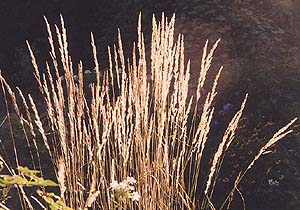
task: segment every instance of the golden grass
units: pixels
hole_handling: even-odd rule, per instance
[[[213,54],[220,40],[218,40],[209,51],[207,41],[204,47],[198,82],[196,97],[189,97],[190,62],[185,63],[183,35],[179,35],[175,40],[174,30],[175,16],[169,20],[162,15],[161,21],[157,22],[154,16],[152,23],[151,61],[150,65],[146,63],[145,47],[140,15],[138,23],[138,40],[133,49],[132,58],[126,60],[123,53],[121,36],[118,32],[118,47],[108,48],[109,58],[109,70],[101,73],[97,57],[97,51],[93,35],[91,36],[96,74],[96,83],[90,84],[91,98],[87,98],[87,94],[84,90],[84,68],[82,63],[74,65],[68,51],[67,33],[61,17],[61,28],[55,25],[56,36],[53,36],[50,25],[45,18],[52,61],[46,64],[47,68],[46,73],[40,74],[33,52],[28,44],[36,79],[46,107],[47,124],[42,123],[41,116],[31,95],[24,97],[21,90],[18,91],[25,106],[25,115],[20,112],[13,92],[0,73],[0,82],[10,95],[21,122],[30,128],[35,146],[33,153],[39,154],[37,140],[42,140],[45,145],[54,164],[62,200],[73,209],[115,209],[117,200],[109,184],[115,180],[119,182],[131,176],[137,179],[136,189],[142,198],[137,202],[120,202],[122,209],[166,210],[171,209],[215,209],[212,202],[213,191],[224,156],[234,138],[237,127],[247,100],[246,96],[239,111],[235,114],[228,126],[214,156],[207,180],[202,180],[205,186],[203,199],[197,196],[200,173],[206,173],[201,170],[201,161],[208,137],[211,121],[214,113],[213,102],[217,93],[216,88],[222,69],[217,73],[210,92],[206,95],[202,94],[207,72],[210,70]],[[277,132],[273,137],[261,150],[246,170],[240,174],[231,193],[227,197],[222,208],[229,202],[241,179],[254,163],[271,145],[292,131],[288,129],[294,120]],[[199,122],[195,120],[197,107],[200,106],[201,101],[205,101]],[[78,73],[78,82],[74,81],[75,67]],[[185,171],[189,171],[188,180],[184,180]],[[193,120],[190,127],[187,119],[191,116]],[[55,42],[58,42],[59,49],[55,49]],[[66,79],[63,83],[61,75]],[[201,205],[196,206],[200,199]]]

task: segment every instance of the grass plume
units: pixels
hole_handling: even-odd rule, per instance
[[[116,209],[116,198],[112,192],[111,183],[133,177],[137,180],[136,189],[141,197],[138,202],[123,201],[117,204],[123,209],[145,209],[150,210],[165,209],[215,209],[212,202],[215,183],[225,154],[234,138],[238,123],[242,115],[247,100],[246,96],[239,110],[234,116],[228,126],[213,158],[207,180],[201,180],[205,183],[204,198],[199,198],[198,189],[200,173],[206,173],[201,170],[201,161],[207,141],[214,110],[213,103],[217,93],[216,89],[222,68],[217,73],[210,91],[204,96],[203,89],[207,74],[210,69],[213,54],[220,40],[209,49],[207,41],[203,50],[202,63],[199,70],[199,78],[195,97],[189,97],[190,61],[185,61],[183,34],[176,37],[174,32],[175,14],[169,21],[162,13],[162,18],[159,22],[153,16],[151,46],[151,63],[147,63],[144,37],[140,15],[138,22],[138,41],[134,45],[131,59],[126,60],[123,53],[121,33],[118,33],[118,45],[108,48],[109,66],[108,71],[100,71],[94,38],[91,33],[91,42],[95,67],[96,82],[89,84],[88,95],[85,89],[84,65],[80,62],[75,66],[68,51],[67,31],[61,16],[61,27],[55,26],[55,36],[48,21],[45,17],[50,47],[51,62],[46,64],[47,69],[45,73],[40,72],[33,52],[27,42],[32,61],[34,72],[46,109],[46,124],[41,118],[42,114],[31,96],[25,97],[21,90],[18,91],[26,108],[26,113],[22,116],[14,93],[0,73],[1,84],[11,97],[21,122],[29,126],[35,148],[33,152],[39,154],[37,140],[37,135],[44,144],[55,167],[56,175],[60,189],[60,198],[73,209]],[[289,128],[293,121],[277,132],[272,139],[263,147],[245,172],[251,168],[254,163],[271,145],[291,132]],[[195,113],[202,105],[203,109],[198,122]],[[231,195],[237,188],[241,175],[237,180]],[[187,170],[189,179],[184,179]],[[78,71],[78,81],[74,76]],[[192,115],[193,123],[188,122]],[[225,203],[231,200],[226,198]]]

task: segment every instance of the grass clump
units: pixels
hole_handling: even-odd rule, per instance
[[[247,94],[239,109],[231,120],[215,153],[208,173],[202,170],[203,152],[207,143],[214,111],[213,103],[217,94],[216,90],[218,81],[222,68],[217,72],[210,91],[206,95],[203,90],[207,73],[211,67],[212,57],[219,40],[209,50],[207,41],[203,50],[196,93],[191,97],[189,92],[190,62],[185,63],[183,34],[175,38],[174,31],[175,15],[169,20],[162,15],[161,21],[157,22],[154,16],[152,22],[151,59],[150,65],[146,61],[145,46],[140,17],[138,23],[138,41],[133,46],[132,59],[125,59],[123,52],[121,35],[118,33],[118,45],[108,49],[109,67],[107,71],[101,72],[98,62],[96,46],[92,34],[91,41],[94,58],[96,82],[89,84],[89,93],[85,92],[84,66],[80,62],[75,66],[68,51],[67,32],[61,17],[61,28],[55,25],[55,38],[46,19],[52,61],[46,64],[47,72],[41,73],[29,44],[28,45],[34,69],[34,74],[46,108],[45,113],[38,109],[35,100],[29,95],[25,97],[20,89],[17,96],[21,98],[21,104],[16,99],[16,95],[0,73],[0,79],[4,92],[10,96],[22,126],[30,129],[30,138],[26,138],[28,145],[33,145],[32,153],[39,157],[39,141],[43,142],[53,163],[62,202],[74,209],[145,209],[150,210],[165,209],[216,209],[212,202],[215,184],[226,152],[234,139],[238,123],[242,115],[247,99]],[[240,172],[230,193],[225,199],[221,209],[229,205],[241,179],[257,160],[273,144],[292,131],[288,129],[295,119],[276,133],[258,153],[246,170]],[[135,179],[134,185],[123,182],[129,178]],[[198,120],[197,111],[201,105],[203,107]],[[45,114],[46,122],[41,118]],[[17,150],[15,151],[18,166]],[[24,108],[20,112],[20,104]],[[27,196],[24,192],[21,196]]]

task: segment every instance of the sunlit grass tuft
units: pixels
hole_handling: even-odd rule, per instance
[[[246,95],[239,109],[230,122],[212,160],[209,172],[203,171],[201,166],[203,153],[207,142],[214,110],[213,103],[217,94],[216,89],[223,67],[217,72],[210,91],[204,95],[203,88],[207,73],[210,69],[213,54],[220,40],[209,49],[207,41],[203,50],[202,61],[199,71],[197,91],[193,97],[189,97],[190,61],[185,61],[183,35],[174,36],[175,15],[169,20],[162,15],[160,23],[153,17],[151,48],[151,64],[146,63],[145,45],[140,15],[138,23],[138,41],[133,46],[132,58],[128,59],[124,57],[120,32],[118,36],[118,45],[108,49],[109,57],[109,70],[102,72],[98,64],[97,51],[93,35],[90,36],[94,58],[96,82],[89,85],[88,93],[84,91],[85,81],[83,63],[74,64],[68,51],[67,32],[61,17],[61,27],[54,25],[55,37],[47,20],[46,21],[52,61],[46,63],[47,73],[41,73],[29,44],[28,45],[34,69],[34,74],[46,108],[46,124],[41,117],[42,113],[37,107],[34,99],[30,95],[25,97],[20,89],[21,103],[25,108],[25,114],[21,112],[13,91],[0,74],[0,80],[3,88],[12,98],[14,107],[23,126],[28,126],[32,137],[26,139],[34,144],[32,152],[39,157],[38,140],[43,142],[54,165],[62,202],[74,209],[144,209],[151,210],[164,209],[215,209],[212,202],[215,184],[226,152],[234,138],[238,123],[242,115],[248,96]],[[258,153],[250,165],[237,178],[232,191],[225,199],[222,208],[230,203],[241,179],[259,157],[273,144],[292,131],[288,129],[295,119],[276,133],[273,137]],[[124,181],[130,177],[134,178],[137,183],[124,185]],[[199,195],[199,181],[204,186],[203,193]],[[124,190],[112,188],[123,183]],[[199,107],[203,107],[198,121],[197,111]],[[18,151],[15,151],[18,165]],[[60,49],[55,49],[56,44]],[[76,71],[78,76],[74,77]],[[204,180],[199,179],[206,176]]]

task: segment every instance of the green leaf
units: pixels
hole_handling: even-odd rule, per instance
[[[66,205],[61,199],[60,197],[56,195],[52,192],[51,193],[45,192],[43,192],[40,190],[35,191],[47,202],[51,210],[74,210]]]
[[[32,170],[27,167],[24,167],[21,166],[17,167],[17,170],[22,173],[26,175],[31,175],[40,173],[40,171],[36,170]]]
[[[55,187],[56,186],[60,186],[58,184],[51,180],[42,180],[38,182],[39,184],[39,186],[51,186]]]

